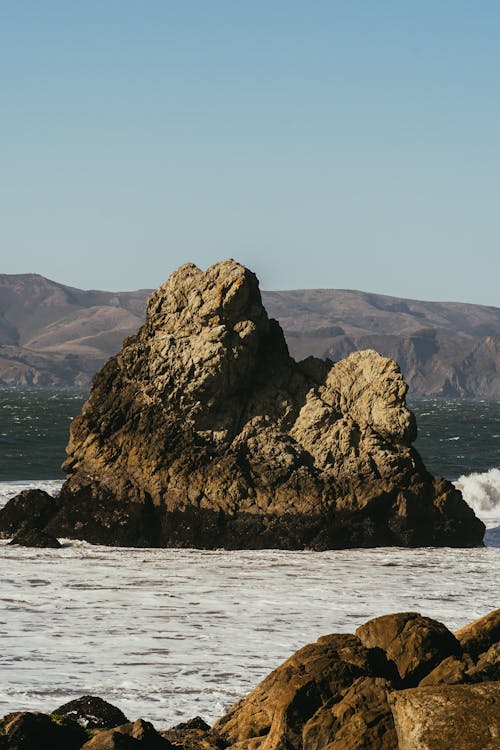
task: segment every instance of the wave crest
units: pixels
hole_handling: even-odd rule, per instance
[[[495,524],[500,524],[500,468],[492,468],[486,472],[480,473],[472,473],[468,475],[462,475],[453,483],[462,493],[466,501],[473,509],[478,517],[488,525]]]

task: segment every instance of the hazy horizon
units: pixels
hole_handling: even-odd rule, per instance
[[[429,3],[403,7],[387,2],[323,2],[308,7],[294,2],[239,4],[147,0],[139,5],[129,0],[69,4],[56,0],[3,4],[0,10],[2,133],[1,272],[37,273],[69,286],[88,289],[125,290],[157,287],[180,265],[191,260],[203,268],[231,256],[256,271],[263,289],[350,289],[411,299],[499,306],[500,244],[500,100],[498,96],[500,5],[488,1],[479,8],[466,3]]]

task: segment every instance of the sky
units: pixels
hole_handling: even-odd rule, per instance
[[[264,289],[347,288],[420,299],[461,301],[500,306],[500,2],[350,0],[346,2],[147,0],[54,1],[4,0],[0,4],[0,273],[37,273],[77,287],[117,290],[157,287],[181,264],[191,261],[203,268],[231,256],[256,271]]]

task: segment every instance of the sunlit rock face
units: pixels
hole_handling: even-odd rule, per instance
[[[135,336],[126,339],[120,353],[109,360],[95,378],[89,399],[72,425],[65,468],[69,477],[60,496],[61,508],[50,524],[50,532],[106,543],[239,548],[305,548],[320,549],[383,545],[480,545],[484,528],[449,482],[431,478],[411,444],[416,436],[415,420],[405,403],[406,386],[396,363],[371,351],[357,352],[336,363],[310,358],[298,363],[290,357],[281,328],[264,310],[255,274],[230,259],[202,271],[192,264],[181,266],[149,299],[146,322]]]
[[[299,650],[273,671],[249,694],[233,705],[227,713],[216,722],[214,729],[228,750],[382,750],[469,750],[498,748],[500,735],[500,681],[499,643],[500,609],[453,634],[442,623],[414,612],[393,613],[372,619],[358,628],[355,635],[345,634],[326,635]],[[451,662],[461,667],[450,670]]]

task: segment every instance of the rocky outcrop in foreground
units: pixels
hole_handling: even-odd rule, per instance
[[[358,628],[355,635],[343,634],[328,635],[299,650],[260,683],[248,696],[237,703],[211,729],[200,717],[166,730],[158,730],[142,719],[131,722],[116,708],[98,698],[86,696],[55,709],[51,715],[23,712],[10,714],[0,721],[0,746],[6,750],[80,750],[118,750],[122,748],[143,748],[147,750],[323,750],[491,750],[500,747],[500,609],[453,634],[439,622],[415,613],[400,613],[377,618]]]
[[[65,470],[69,476],[56,502],[39,500],[43,512],[34,512],[26,500],[15,500],[15,517],[24,504],[28,514],[18,520],[53,536],[74,537],[102,544],[123,545],[253,548],[323,549],[387,545],[437,545],[466,546],[481,544],[484,527],[450,482],[430,477],[412,443],[416,436],[415,418],[405,405],[406,386],[396,363],[371,351],[357,352],[335,363],[312,358],[297,363],[290,357],[281,328],[264,310],[255,274],[232,260],[202,271],[190,263],[182,267],[149,299],[146,323],[98,373],[82,413],[72,423]],[[0,532],[18,533],[9,505],[0,514]]]

